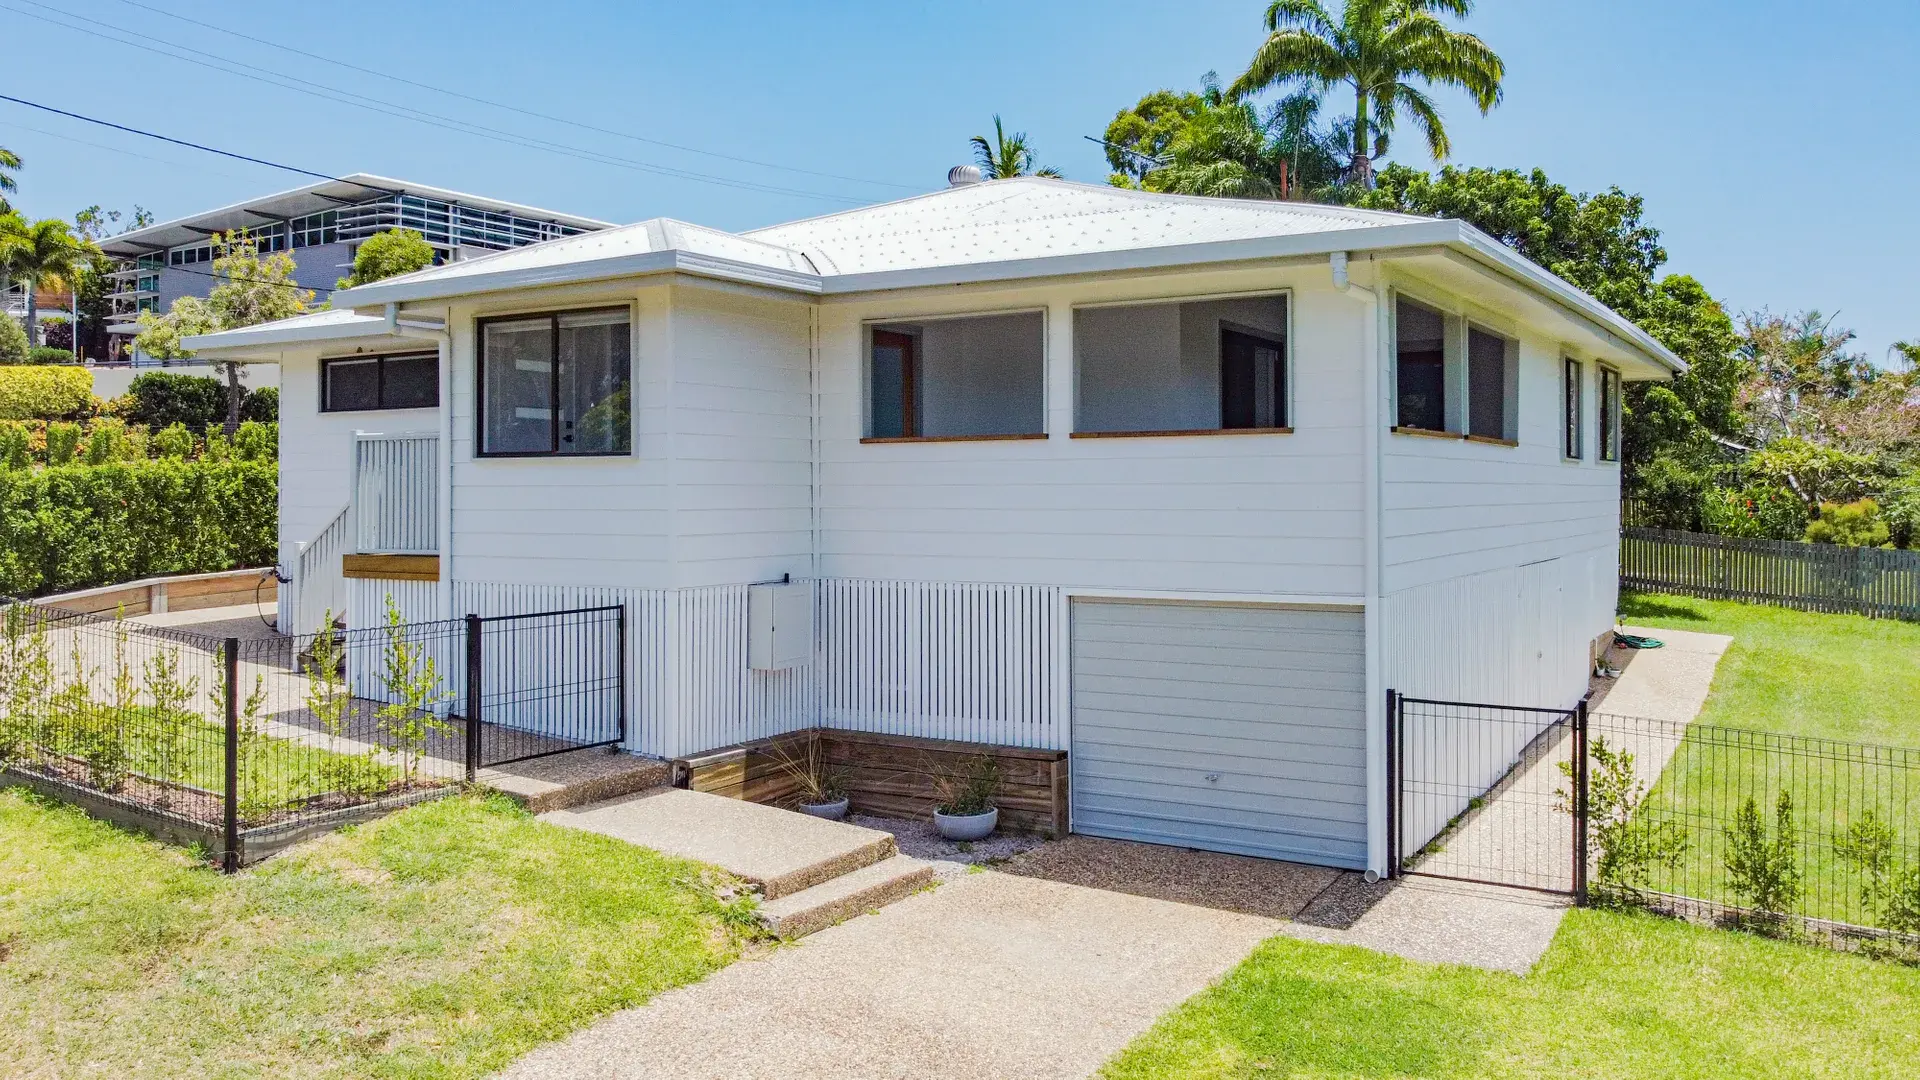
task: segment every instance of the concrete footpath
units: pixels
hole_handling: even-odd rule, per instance
[[[1053,1080],[1088,1076],[1160,1016],[1225,973],[1282,925],[1275,920],[988,871],[964,875],[929,891],[722,970],[701,983],[669,992],[645,1006],[615,1014],[564,1041],[535,1051],[501,1075],[516,1080],[671,1078],[678,1080],[781,1080],[797,1077],[921,1080]]]

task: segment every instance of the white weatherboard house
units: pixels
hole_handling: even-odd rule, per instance
[[[296,580],[282,595],[285,624],[316,625],[329,605],[370,626],[389,592],[415,621],[618,602],[628,610],[630,750],[674,757],[813,725],[1069,750],[1074,831],[1378,870],[1386,863],[1385,701],[1388,692],[1566,708],[1585,693],[1592,642],[1611,628],[1616,596],[1620,384],[1681,371],[1675,356],[1597,302],[1463,223],[1308,204],[1173,197],[1034,178],[971,182],[932,194],[735,235],[661,218],[435,268],[338,293],[335,311],[194,340],[202,354],[282,364],[281,560]],[[390,578],[340,577],[343,555],[405,556],[354,564]],[[780,612],[780,643],[768,650],[748,622]]]

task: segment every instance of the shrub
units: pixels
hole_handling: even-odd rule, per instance
[[[1597,877],[1599,883],[1637,890],[1648,888],[1654,867],[1676,868],[1690,847],[1687,833],[1677,822],[1654,820],[1638,813],[1646,793],[1646,783],[1637,778],[1634,753],[1610,747],[1604,737],[1594,736],[1589,747],[1590,772],[1587,807],[1591,832],[1598,850]],[[1573,797],[1559,789],[1557,809],[1570,814],[1574,812]],[[1563,776],[1572,779],[1573,762],[1562,762],[1558,765]]]
[[[65,465],[34,471],[0,471],[0,595],[35,595],[120,582],[151,575],[215,571],[272,562],[276,548],[277,466],[271,462],[219,462],[160,460],[96,465]]]
[[[0,469],[28,469],[31,465],[31,438],[25,426],[18,421],[0,421]]]
[[[0,419],[65,419],[81,417],[89,413],[93,402],[91,372],[73,365],[11,366],[0,370]]]
[[[241,421],[254,421],[262,423],[277,423],[278,415],[278,388],[269,386],[251,390],[243,398],[241,410]]]
[[[70,362],[73,344],[73,327],[65,318],[49,317],[41,320],[41,333],[44,345],[60,350],[68,356],[67,361],[49,361],[52,362]]]
[[[1878,547],[1890,543],[1889,525],[1881,519],[1878,505],[1873,499],[1861,499],[1844,505],[1825,503],[1821,505],[1818,518],[1806,524],[1805,539],[1811,543],[1855,547]]]
[[[69,348],[42,345],[34,347],[29,351],[27,363],[35,365],[70,364],[77,363]]]
[[[1775,805],[1775,830],[1770,838],[1755,799],[1750,795],[1736,812],[1734,824],[1724,830],[1727,843],[1725,859],[1729,888],[1750,907],[1764,916],[1778,916],[1792,912],[1802,893],[1802,877],[1798,860],[1798,837],[1790,793],[1782,789]]]
[[[1728,536],[1790,540],[1801,538],[1806,528],[1808,514],[1804,502],[1788,490],[1764,483],[1754,483],[1742,489],[1710,488],[1701,496],[1700,513],[1704,530]]]
[[[177,423],[185,425],[189,430],[200,431],[212,424],[223,424],[226,416],[226,388],[220,379],[163,372],[150,372],[137,376],[129,386],[124,414],[128,422],[143,424],[156,431]]]
[[[66,422],[55,422],[46,426],[46,448],[47,464],[54,466],[64,466],[74,462],[82,432],[80,425]]]
[[[0,365],[18,365],[27,363],[31,346],[23,327],[13,319],[4,315],[0,315]]]
[[[87,443],[85,462],[90,465],[100,465],[131,459],[124,421],[112,419],[101,419],[95,421]]]
[[[179,460],[185,460],[192,455],[195,443],[195,439],[192,433],[184,424],[174,423],[155,433],[152,438],[152,444],[158,457]]]
[[[240,461],[272,461],[277,459],[277,423],[262,423],[254,421],[244,421],[235,432],[232,442],[234,454]]]

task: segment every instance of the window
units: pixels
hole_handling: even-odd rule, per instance
[[[630,452],[630,316],[625,308],[489,320],[480,323],[479,442],[482,456],[565,455],[569,456],[622,455]]]
[[[1472,437],[1509,442],[1514,440],[1517,434],[1515,422],[1517,387],[1517,343],[1475,326],[1470,326],[1467,333],[1468,417],[1467,434]]]
[[[293,247],[305,247],[336,243],[338,239],[338,211],[331,210],[294,218],[290,223]]]
[[[1583,458],[1582,419],[1583,400],[1582,391],[1583,367],[1578,360],[1568,357],[1563,360],[1563,457],[1576,461]]]
[[[1224,431],[1285,432],[1291,422],[1286,295],[1078,308],[1074,313],[1074,345],[1077,373],[1076,437],[1215,433]]]
[[[1438,432],[1447,430],[1445,319],[1440,312],[1402,297],[1395,303],[1397,427]]]
[[[1599,370],[1600,384],[1598,443],[1599,457],[1602,461],[1616,462],[1620,460],[1621,442],[1621,378],[1618,372],[1602,366]]]
[[[869,439],[1003,438],[1038,437],[1044,432],[1044,316],[1040,311],[880,324],[870,328],[868,374],[869,409],[867,430]]]
[[[321,411],[328,412],[426,408],[438,407],[438,355],[428,353],[394,356],[359,356],[321,360]]]

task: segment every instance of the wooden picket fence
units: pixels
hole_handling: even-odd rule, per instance
[[[1846,613],[1920,621],[1920,551],[1846,547],[1777,540],[1737,538],[1704,533],[1626,526],[1621,529],[1621,583],[1623,588],[1771,604],[1812,611]]]

